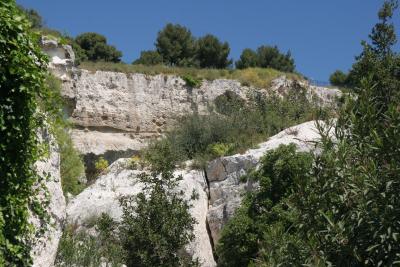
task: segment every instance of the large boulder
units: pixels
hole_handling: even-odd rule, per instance
[[[209,182],[210,199],[209,200],[209,208],[207,218],[214,244],[218,242],[222,228],[231,217],[239,206],[246,191],[254,190],[257,186],[256,182],[248,181],[243,182],[240,178],[252,169],[256,168],[260,161],[260,158],[268,151],[276,148],[280,145],[286,145],[292,143],[296,145],[299,151],[309,151],[314,149],[315,143],[320,137],[315,125],[315,121],[311,121],[287,129],[270,138],[267,142],[259,144],[258,148],[248,150],[243,154],[238,154],[219,158],[209,163],[206,172],[207,178]]]
[[[103,175],[100,176],[96,182],[70,201],[67,208],[67,222],[75,224],[79,226],[85,226],[86,223],[98,217],[103,213],[110,215],[115,221],[121,221],[122,211],[119,202],[120,197],[135,195],[142,191],[143,186],[136,177],[144,171],[138,170],[133,170],[129,168],[130,159],[119,159],[110,166]],[[190,212],[197,222],[194,228],[195,239],[191,242],[187,248],[188,252],[201,261],[202,266],[209,267],[216,265],[213,256],[213,250],[207,230],[208,195],[206,192],[207,184],[203,172],[194,170],[178,170],[173,174],[178,175],[182,175],[183,179],[179,184],[178,189],[183,191],[188,200],[191,196],[194,189],[200,198],[192,201],[193,206],[190,210]]]
[[[31,216],[31,221],[35,227],[35,232],[31,254],[33,259],[33,266],[38,267],[46,267],[53,266],[57,252],[58,244],[62,235],[62,229],[66,215],[66,203],[61,186],[60,167],[60,157],[57,144],[54,138],[49,134],[47,130],[41,130],[39,136],[42,143],[48,144],[49,150],[49,156],[36,163],[37,173],[44,178],[46,188],[39,192],[39,198],[45,203],[49,199],[49,203],[46,209],[51,221],[43,221],[35,216]],[[41,233],[43,229],[45,229],[44,233]]]

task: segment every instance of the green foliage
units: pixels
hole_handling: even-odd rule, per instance
[[[95,168],[97,175],[99,175],[103,173],[108,167],[109,166],[109,162],[105,159],[103,157],[99,157],[99,158],[95,163]]]
[[[93,61],[119,62],[121,61],[122,53],[113,46],[107,44],[107,40],[106,37],[100,34],[91,32],[86,32],[88,33],[83,33],[77,36],[75,40],[76,42],[84,51],[88,60]]]
[[[343,87],[347,86],[348,79],[347,74],[346,74],[342,71],[338,70],[331,74],[331,75],[329,79],[330,83],[335,86]]]
[[[75,225],[67,225],[59,244],[55,265],[58,266],[81,266],[94,267],[101,266],[101,262],[102,258],[106,260],[108,265],[106,266],[115,267],[120,267],[124,262],[125,253],[123,250],[119,241],[116,229],[118,224],[112,218],[105,214],[102,214],[100,218],[96,219],[95,224],[95,228],[98,232],[98,236],[92,236],[84,231],[82,230],[78,231]]]
[[[336,142],[325,135],[322,142],[323,153],[317,157],[315,169],[312,173],[313,178],[303,193],[296,195],[297,206],[301,214],[299,224],[304,225],[299,233],[314,244],[318,256],[337,266],[392,266],[398,264],[400,249],[398,238],[400,233],[399,220],[399,165],[400,159],[399,155],[400,141],[398,134],[400,127],[400,117],[399,108],[400,102],[398,73],[393,72],[393,64],[400,56],[390,49],[394,39],[388,22],[391,12],[387,7],[393,7],[390,1],[385,3],[379,14],[381,22],[376,25],[371,35],[372,45],[364,45],[364,51],[356,64],[365,65],[364,76],[370,78],[356,82],[361,85],[358,96],[349,100],[337,123],[335,133]]]
[[[147,51],[142,51],[139,59],[135,60],[132,64],[140,64],[148,66],[163,64],[163,59],[161,55],[156,51],[149,50]]]
[[[268,46],[262,46],[257,49],[257,50],[259,66],[263,68],[268,68],[268,67],[276,69],[281,71],[288,72],[292,72],[295,70],[295,66],[294,62],[289,51],[287,54],[282,54],[276,46],[272,47]]]
[[[297,237],[291,233],[290,229],[296,216],[295,212],[288,209],[287,198],[293,190],[304,183],[304,179],[310,170],[312,165],[312,156],[307,153],[297,153],[295,145],[292,144],[287,146],[282,145],[275,150],[267,152],[265,156],[261,159],[261,168],[249,174],[246,178],[251,181],[255,181],[259,182],[259,188],[254,192],[247,195],[242,205],[231,220],[227,224],[222,231],[220,239],[216,249],[219,266],[246,266],[261,253],[273,254],[272,260],[276,260],[285,255],[281,253],[290,249],[298,251],[301,247],[301,243]],[[292,256],[291,262],[293,265],[289,264],[284,266],[300,266]],[[283,247],[279,246],[284,242],[290,242],[290,246]],[[271,264],[267,266],[275,266],[277,265]],[[276,253],[279,248],[280,252]]]
[[[178,118],[179,124],[170,130],[163,139],[157,141],[151,145],[145,155],[151,155],[151,161],[156,162],[168,157],[176,164],[182,161],[194,159],[197,167],[202,167],[206,161],[216,158],[221,151],[213,151],[212,147],[219,143],[230,147],[223,153],[227,155],[242,152],[265,140],[270,136],[291,126],[313,119],[319,109],[311,102],[307,98],[305,90],[301,88],[295,88],[287,95],[282,98],[278,96],[270,96],[266,97],[256,91],[254,95],[250,95],[247,103],[231,91],[215,100],[217,112],[212,112],[208,115],[191,114]]]
[[[210,144],[208,147],[207,151],[214,157],[221,157],[231,153],[232,148],[232,144],[218,143],[214,143],[216,144]]]
[[[47,59],[37,45],[38,37],[29,31],[31,26],[13,0],[0,1],[0,116],[0,259],[0,263],[9,266],[28,266],[32,263],[30,255],[31,244],[29,243],[28,236],[33,233],[33,226],[28,222],[29,214],[28,208],[41,219],[46,220],[47,217],[43,206],[38,205],[37,193],[39,189],[34,190],[33,185],[38,184],[40,189],[40,178],[37,174],[34,164],[44,152],[39,146],[37,135],[37,130],[44,126],[44,118],[37,113],[38,106],[37,99],[44,98],[48,95],[48,88],[44,85]]]
[[[59,147],[60,159],[60,168],[61,182],[64,193],[69,193],[76,195],[85,187],[79,182],[79,178],[84,175],[84,165],[81,157],[74,147],[71,138],[69,134],[69,130],[71,127],[70,123],[66,120],[62,110],[64,103],[61,94],[61,84],[60,80],[52,75],[47,75],[46,80],[46,84],[49,89],[49,93],[45,100],[39,102],[41,109],[49,111],[49,107],[55,110],[48,114],[51,124],[50,124],[52,132],[56,139]]]
[[[258,56],[256,52],[253,50],[248,48],[243,50],[239,60],[235,63],[237,69],[254,68],[258,66]]]
[[[227,42],[222,43],[216,36],[209,34],[202,37],[197,40],[197,47],[196,56],[198,61],[201,68],[221,68],[219,69],[227,68],[232,62],[231,60],[227,60],[230,52],[230,48]]]
[[[143,173],[139,178],[145,185],[144,191],[133,197],[126,197],[121,200],[121,204],[123,208],[123,213],[122,222],[120,228],[120,239],[125,252],[127,250],[126,263],[129,266],[198,266],[198,260],[190,257],[185,251],[185,246],[194,238],[193,227],[196,222],[189,212],[190,205],[183,197],[184,192],[176,190],[177,184],[182,177],[175,177],[172,172],[171,163],[166,160],[166,164],[153,167],[153,174]]]
[[[196,66],[195,57],[196,47],[195,40],[191,33],[189,29],[178,24],[174,24],[168,23],[158,34],[157,38],[156,43],[157,52],[161,55],[163,59],[165,64],[172,66]]]
[[[36,10],[32,9],[25,9],[25,8],[21,6],[17,6],[24,14],[25,16],[29,21],[31,25],[31,28],[38,29],[43,27],[43,20],[39,13]]]
[[[185,81],[186,85],[192,88],[199,88],[201,86],[202,82],[201,80],[194,77],[190,75],[186,75],[181,78]]]
[[[357,63],[365,66],[362,77],[368,77],[358,81],[359,87],[357,97],[348,98],[336,122],[317,123],[317,126],[322,137],[318,147],[320,152],[314,155],[312,167],[307,163],[305,168],[293,168],[292,162],[300,162],[291,158],[288,162],[286,155],[292,154],[284,151],[278,158],[269,156],[264,158],[260,170],[251,175],[260,182],[260,190],[248,197],[232,222],[233,226],[229,223],[223,231],[219,250],[221,267],[235,256],[227,248],[241,245],[245,255],[237,255],[241,260],[254,258],[254,265],[265,266],[394,266],[400,262],[400,246],[398,239],[400,232],[400,196],[399,155],[400,141],[399,135],[400,123],[400,89],[397,77],[398,73],[393,71],[393,64],[400,56],[390,49],[394,39],[384,25],[392,13],[389,9],[395,7],[394,2],[386,2],[378,15],[382,21],[375,26],[372,36],[372,45],[364,45],[364,50]],[[248,237],[252,232],[251,228],[245,233],[235,232],[236,220],[246,221],[248,217],[257,219],[247,224],[257,229],[257,243],[262,245],[253,251],[254,243]],[[289,175],[287,171],[292,169],[295,176]],[[262,224],[256,223],[259,217]],[[378,28],[385,31],[378,33]],[[289,166],[288,169],[279,166]],[[260,176],[260,171],[266,174]],[[245,244],[239,242],[247,240]]]
[[[397,6],[397,1],[385,1],[383,6],[378,15],[380,21],[374,27],[371,34],[369,35],[372,45],[364,41],[362,43],[364,49],[360,56],[358,56],[349,73],[349,82],[352,87],[359,88],[362,86],[362,80],[366,77],[371,79],[373,83],[378,82],[377,86],[382,93],[379,97],[383,98],[388,95],[388,91],[393,91],[400,86],[400,59],[399,55],[393,52],[391,48],[395,43],[397,38],[396,37],[394,26],[391,22],[394,10]]]
[[[215,100],[214,101],[216,109],[217,112],[221,114],[228,115],[236,113],[241,110],[245,109],[245,102],[242,98],[232,91],[228,90],[221,95],[217,96]]]
[[[290,52],[282,54],[276,46],[260,46],[256,52],[250,49],[244,49],[240,58],[236,63],[236,67],[239,69],[249,68],[249,67],[272,68],[280,71],[289,72],[295,72],[295,67],[294,60],[291,56]]]
[[[65,129],[59,128],[56,132],[56,138],[59,145],[60,151],[60,166],[61,182],[64,194],[69,193],[76,195],[80,193],[84,189],[84,185],[78,180],[84,175],[84,167],[83,162],[81,157],[75,149],[72,142],[71,138],[69,134]]]

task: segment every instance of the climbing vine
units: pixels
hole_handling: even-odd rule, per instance
[[[45,152],[44,147],[40,145],[37,135],[37,130],[44,126],[45,117],[38,112],[38,103],[40,99],[45,99],[49,94],[49,90],[45,83],[47,59],[38,46],[38,36],[29,31],[30,25],[16,5],[15,0],[1,0],[0,5],[0,266],[29,266],[33,263],[30,256],[31,244],[28,239],[35,229],[29,222],[30,210],[42,219],[46,217],[45,208],[37,203],[37,185],[44,181],[36,172],[35,163]]]

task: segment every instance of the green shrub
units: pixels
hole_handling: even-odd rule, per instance
[[[343,87],[347,86],[348,80],[347,82],[348,78],[347,75],[343,72],[339,70],[338,70],[331,74],[329,80],[331,84],[336,86]]]
[[[201,86],[202,82],[201,80],[194,77],[190,75],[186,75],[181,78],[185,81],[185,82],[188,87],[195,88],[199,88]]]
[[[269,137],[291,126],[307,121],[313,120],[321,112],[320,108],[308,100],[304,88],[293,88],[286,96],[282,97],[271,95],[267,97],[257,93],[248,96],[250,101],[245,102],[237,95],[229,91],[215,100],[217,113],[212,111],[209,115],[200,115],[196,113],[178,118],[179,123],[166,134],[164,138],[152,144],[147,150],[152,151],[146,155],[151,155],[153,161],[162,160],[168,155],[175,164],[187,160],[195,160],[195,167],[203,167],[206,162],[223,154],[228,155],[242,152],[264,141]],[[332,115],[331,109],[321,109],[328,117]],[[159,157],[156,155],[164,155]]]
[[[261,250],[264,249],[266,253],[275,253],[271,246],[276,246],[283,242],[293,242],[293,244],[300,244],[299,239],[291,233],[290,229],[293,221],[296,217],[296,212],[288,209],[287,198],[298,186],[303,185],[312,165],[312,156],[307,153],[300,153],[296,152],[296,146],[292,144],[287,146],[280,145],[276,150],[268,151],[265,156],[261,159],[261,167],[256,171],[251,172],[246,178],[254,181],[258,181],[260,185],[259,189],[254,192],[247,195],[241,206],[234,216],[224,227],[216,249],[217,253],[219,266],[246,266],[259,255]],[[291,262],[294,264],[289,266],[299,266],[299,262]],[[275,249],[283,249],[280,247]]]
[[[140,55],[140,58],[134,61],[132,64],[140,64],[148,66],[163,64],[163,59],[161,55],[156,51],[148,50],[150,51],[142,51]]]
[[[96,219],[95,223],[95,227],[98,233],[98,236],[92,236],[83,230],[77,230],[75,225],[67,225],[59,244],[55,265],[58,266],[81,266],[96,267],[101,265],[102,258],[106,260],[108,265],[106,266],[115,267],[120,267],[124,262],[125,253],[122,248],[116,232],[117,223],[112,218],[105,214],[102,214],[100,218]]]
[[[71,138],[68,132],[64,129],[60,128],[56,130],[56,138],[59,145],[60,151],[60,166],[61,182],[64,194],[69,193],[73,195],[77,195],[84,189],[85,185],[78,180],[84,175],[84,167],[83,162],[81,157],[75,149],[72,142]]]
[[[127,197],[122,199],[121,203],[123,210],[122,222],[120,226],[120,239],[123,247],[126,252],[126,264],[129,266],[174,266],[178,267],[183,266],[198,266],[198,260],[193,258],[185,252],[185,248],[194,237],[193,228],[196,222],[189,212],[190,205],[188,201],[184,199],[183,192],[176,189],[178,183],[182,178],[181,176],[177,177],[173,175],[173,166],[167,159],[165,165],[152,166],[152,174],[143,173],[139,178],[141,182],[145,184],[144,191],[135,196]]]
[[[226,155],[231,151],[232,147],[232,145],[230,144],[218,143],[214,143],[216,144],[210,144],[208,147],[207,151],[214,157],[221,157]]]
[[[216,97],[214,101],[215,107],[216,107],[216,111],[221,114],[228,115],[234,114],[241,110],[245,109],[245,101],[238,95],[232,91],[228,90],[223,93],[223,94]]]
[[[103,157],[99,157],[99,159],[95,162],[95,166],[96,174],[99,175],[103,173],[104,173],[104,172],[109,166],[109,162],[105,159]]]

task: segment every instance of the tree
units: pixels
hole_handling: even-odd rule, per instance
[[[122,52],[118,51],[114,46],[108,45],[106,37],[97,33],[88,32],[79,35],[75,38],[76,42],[85,52],[87,59],[91,61],[100,61],[121,62]]]
[[[38,114],[38,101],[45,101],[48,96],[48,89],[45,85],[45,76],[47,68],[47,58],[41,51],[38,45],[39,36],[32,33],[30,24],[13,0],[2,0],[0,4],[0,115],[0,266],[29,266],[33,263],[30,254],[32,245],[29,238],[33,232],[33,226],[28,222],[31,212],[44,220],[46,213],[42,203],[38,203],[36,195],[39,178],[36,172],[35,163],[40,157],[41,151],[37,134],[38,129],[44,126],[44,118]]]
[[[149,50],[147,51],[142,51],[139,59],[135,60],[132,64],[139,64],[151,66],[152,65],[158,65],[163,63],[163,59],[161,55],[156,51]]]
[[[17,7],[25,14],[26,18],[30,21],[31,25],[31,28],[38,29],[42,28],[44,23],[43,24],[43,20],[39,13],[36,10],[32,9],[25,9],[24,7],[20,6]]]
[[[282,54],[277,47],[277,46],[272,47],[270,46],[262,46],[257,49],[258,61],[259,67],[264,68],[274,68],[274,69],[286,72],[293,72],[295,69],[294,61],[291,57],[290,51],[286,54]]]
[[[258,58],[257,53],[253,50],[248,48],[243,50],[239,60],[235,62],[236,68],[240,69],[251,68],[257,67],[259,65],[258,62]]]
[[[144,185],[144,191],[133,197],[128,197],[121,200],[121,204],[123,208],[122,222],[120,228],[120,239],[123,247],[127,254],[126,262],[127,266],[146,266],[150,267],[155,266],[175,267],[182,266],[198,266],[198,261],[186,253],[185,247],[194,237],[193,230],[193,226],[196,222],[189,212],[190,205],[183,197],[183,192],[177,190],[178,182],[183,178],[174,176],[172,171],[173,167],[172,161],[169,160],[168,150],[163,150],[157,155],[158,163],[152,165],[152,174],[142,173],[139,178]]]
[[[363,78],[369,77],[372,82],[378,82],[377,86],[382,94],[380,97],[388,96],[387,91],[399,86],[400,82],[400,60],[398,54],[397,57],[391,49],[396,42],[396,36],[394,26],[390,21],[393,15],[393,11],[397,8],[397,1],[386,1],[378,14],[380,22],[375,25],[372,32],[369,36],[372,44],[362,41],[363,51],[356,59],[349,74],[349,83],[354,87],[361,87]]]
[[[168,23],[158,34],[157,39],[155,44],[158,52],[162,57],[165,63],[171,66],[196,66],[195,57],[196,49],[195,44],[195,40],[191,33],[187,28],[182,26],[178,24],[174,24]]]
[[[370,36],[372,44],[363,43],[364,49],[353,70],[354,83],[359,85],[357,97],[348,98],[335,126],[334,137],[328,135],[329,128],[319,127],[322,134],[321,154],[315,157],[315,166],[311,172],[309,184],[301,191],[295,194],[293,200],[294,206],[299,212],[299,233],[313,253],[308,257],[319,259],[325,263],[335,266],[395,266],[400,260],[400,246],[398,239],[400,232],[400,173],[398,169],[400,161],[400,138],[398,134],[400,127],[400,90],[398,73],[393,71],[400,55],[392,50],[394,36],[388,21],[397,5],[392,1],[386,1],[379,13],[380,22],[375,26]]]
[[[342,71],[338,70],[331,74],[331,75],[329,79],[331,84],[337,86],[341,87],[345,87],[347,84],[347,75]]]
[[[236,63],[236,68],[241,69],[252,67],[269,68],[273,68],[280,71],[289,72],[293,72],[295,69],[294,59],[291,56],[290,52],[285,53],[287,54],[282,54],[276,46],[260,46],[256,52],[250,49],[244,49],[239,60]]]
[[[197,49],[196,56],[199,62],[201,68],[218,68],[220,69],[228,67],[233,61],[227,59],[230,52],[230,48],[227,42],[222,43],[218,38],[210,34],[209,34],[197,40]]]

